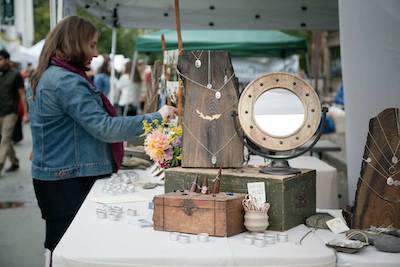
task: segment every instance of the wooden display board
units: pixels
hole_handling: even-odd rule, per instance
[[[148,85],[148,90],[146,95],[146,99],[143,111],[144,114],[156,112],[158,109],[159,93],[158,95],[160,79],[163,71],[163,66],[161,62],[158,60],[156,61],[155,61],[153,66],[151,66],[150,81]]]
[[[400,146],[400,124],[399,109],[391,108],[385,110],[370,120],[366,143],[361,166],[361,170],[356,193],[352,216],[351,228],[358,229],[367,229],[371,226],[382,227],[387,227],[391,225],[395,228],[400,229]]]
[[[231,63],[230,54],[226,51],[193,51],[179,56],[178,65],[180,76],[184,84],[183,111],[183,133],[182,166],[185,167],[223,168],[236,167],[241,167],[243,163],[243,146],[235,130],[231,113],[233,110],[237,111],[238,101],[239,96],[237,79],[234,75],[234,71]],[[194,65],[198,59],[201,63],[200,68]],[[206,88],[209,83],[212,88]]]

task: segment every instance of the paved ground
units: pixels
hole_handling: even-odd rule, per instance
[[[20,146],[15,146],[17,156],[20,160],[20,168],[17,172],[9,173],[2,172],[0,179],[0,202],[4,206],[5,203],[25,203],[24,206],[16,208],[0,209],[0,267],[41,267],[45,265],[44,249],[43,244],[45,233],[45,224],[41,217],[34,194],[30,172],[30,162],[28,158],[31,152],[32,142],[29,125],[23,125],[24,139]],[[341,209],[347,204],[347,176],[345,172],[344,173],[346,156],[344,134],[330,134],[328,135],[323,135],[322,139],[328,139],[341,146],[342,151],[336,152],[323,153],[323,159],[328,163],[338,168],[338,187],[340,196],[339,200]],[[6,168],[11,164],[6,161]]]
[[[17,172],[9,173],[1,172],[0,181],[0,202],[3,207],[15,203],[24,203],[23,207],[0,209],[0,267],[42,267],[45,265],[44,248],[43,244],[45,233],[45,223],[41,216],[34,193],[30,173],[30,164],[29,157],[32,146],[31,132],[28,124],[23,126],[24,139],[19,146],[15,146],[16,154],[20,161],[20,168]],[[5,163],[5,168],[9,167],[11,163],[9,161]]]

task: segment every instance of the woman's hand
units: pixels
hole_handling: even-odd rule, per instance
[[[165,105],[158,110],[158,111],[162,116],[163,119],[168,118],[166,119],[171,119],[175,118],[175,115],[178,114],[178,109],[174,107],[166,105]]]

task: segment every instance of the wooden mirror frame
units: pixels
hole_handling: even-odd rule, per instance
[[[238,106],[238,116],[241,127],[248,138],[257,145],[271,151],[286,151],[298,148],[309,140],[316,132],[320,123],[321,117],[321,107],[318,95],[312,87],[305,81],[299,77],[290,73],[278,72],[275,72],[263,75],[252,81],[244,90],[241,95]],[[290,91],[296,95],[302,102],[304,109],[304,119],[302,124],[297,130],[290,134],[283,136],[277,136],[269,134],[259,127],[255,119],[254,112],[254,106],[259,97],[264,93],[272,89],[285,89]]]

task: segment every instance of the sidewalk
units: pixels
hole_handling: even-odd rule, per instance
[[[43,267],[45,264],[44,248],[43,244],[45,236],[45,223],[41,216],[34,192],[30,172],[31,165],[29,159],[32,146],[32,140],[29,124],[23,124],[23,134],[24,138],[19,146],[14,146],[18,158],[20,162],[20,168],[17,172],[7,173],[2,171],[0,178],[0,202],[3,207],[10,203],[23,203],[23,207],[0,209],[0,267]],[[7,160],[5,164],[5,170],[12,164]]]

